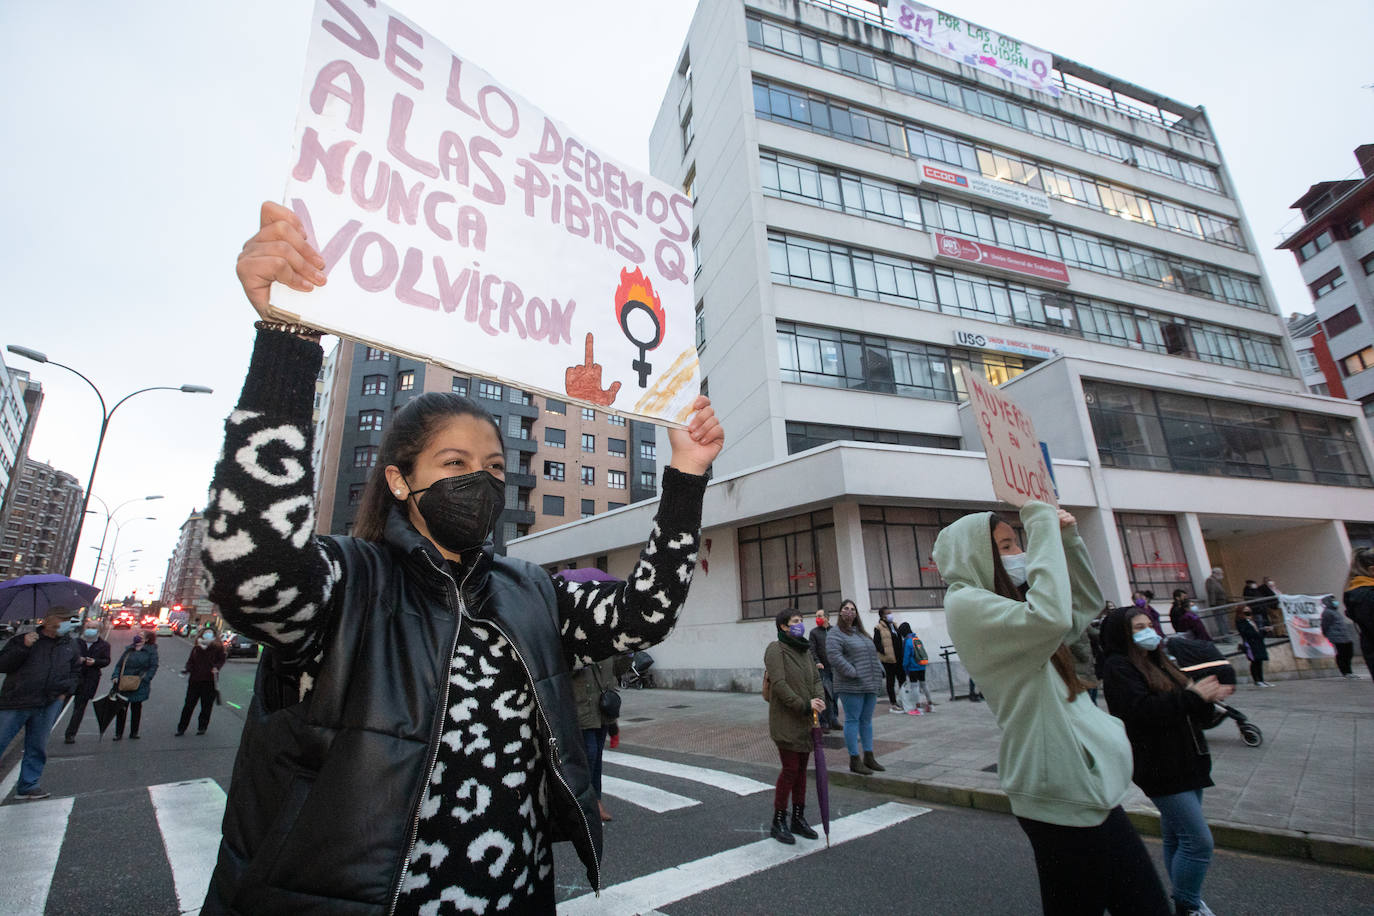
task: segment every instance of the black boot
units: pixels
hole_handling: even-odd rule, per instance
[[[784,844],[790,845],[795,844],[795,840],[788,826],[785,810],[776,810],[773,819],[770,835],[775,839]]]
[[[803,806],[794,805],[792,809],[790,828],[791,833],[810,840],[818,839],[818,835],[805,819]]]
[[[863,764],[871,770],[877,772],[883,772],[886,768],[879,764],[876,760],[872,751],[866,751],[863,760]]]
[[[851,755],[850,758],[850,771],[862,775],[871,775],[873,771],[864,765],[860,757]]]

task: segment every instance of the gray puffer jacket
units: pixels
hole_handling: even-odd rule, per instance
[[[871,638],[857,628],[846,634],[838,625],[830,628],[826,644],[828,663],[833,672],[834,693],[879,693],[882,689],[884,674],[882,666]]]

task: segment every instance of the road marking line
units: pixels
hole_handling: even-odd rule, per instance
[[[172,870],[178,904],[182,913],[198,913],[204,900],[217,859],[226,794],[213,779],[199,779],[178,783],[149,786],[148,791],[154,807],[168,862]]]
[[[64,839],[74,799],[69,797],[47,801],[22,802],[0,808],[0,862],[5,862],[5,878],[0,883],[0,913],[43,913]]]
[[[661,813],[700,804],[698,800],[639,783],[602,774],[602,787],[603,793],[623,800],[656,813]]]
[[[606,750],[603,754],[603,762],[701,783],[743,796],[774,789],[773,785],[722,771],[614,751]]]
[[[561,916],[633,916],[649,912],[775,866],[795,860],[825,849],[824,840],[810,841],[802,840],[790,847],[768,838],[634,879],[603,890],[600,897],[589,893],[561,904],[558,909]],[[831,844],[835,845],[860,838],[926,813],[932,809],[896,802],[890,802],[836,820],[831,825]]]

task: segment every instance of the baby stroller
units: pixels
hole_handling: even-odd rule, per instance
[[[1233,685],[1237,682],[1234,669],[1214,643],[1175,635],[1167,641],[1166,648],[1180,669],[1195,682],[1214,674],[1221,683]],[[1259,747],[1263,740],[1262,731],[1241,712],[1228,704],[1216,701],[1213,705],[1214,714],[1211,721],[1203,724],[1203,729],[1212,729],[1227,719],[1235,720],[1243,743],[1250,747]]]
[[[653,675],[648,671],[654,663],[653,659],[646,651],[632,651],[618,656],[613,664],[613,670],[621,687],[628,688],[654,688]]]

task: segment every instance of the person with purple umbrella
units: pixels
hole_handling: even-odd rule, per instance
[[[813,840],[819,836],[805,818],[806,775],[808,758],[812,747],[811,734],[813,715],[821,713],[825,708],[821,678],[810,654],[810,643],[805,639],[801,613],[795,609],[785,609],[776,615],[776,638],[764,651],[765,677],[768,683],[769,719],[770,737],[777,746],[781,762],[781,770],[775,787],[773,820],[770,835],[783,844],[795,844],[794,834]],[[787,807],[789,795],[791,799],[790,822]]]
[[[6,676],[0,690],[0,749],[6,748],[21,729],[25,731],[24,751],[15,796],[17,800],[37,800],[50,796],[38,786],[46,761],[46,747],[49,734],[66,698],[74,692],[79,681],[80,651],[68,634],[75,625],[69,622],[70,610],[52,607],[44,616],[38,629],[12,638],[0,652],[0,672]]]

